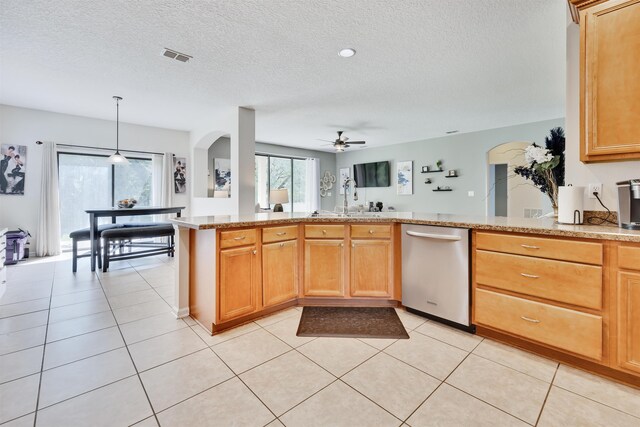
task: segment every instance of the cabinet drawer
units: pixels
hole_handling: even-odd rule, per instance
[[[602,359],[602,317],[524,299],[479,289],[475,293],[475,322],[525,338],[598,360]]]
[[[379,238],[387,239],[391,237],[391,225],[386,224],[380,225],[370,225],[351,225],[351,238],[374,238],[381,239]]]
[[[282,227],[271,227],[263,229],[263,243],[267,243],[283,241],[297,239],[298,235],[298,226],[284,226]]]
[[[476,254],[476,283],[556,301],[596,309],[601,309],[602,303],[602,267],[598,266],[580,264],[478,250]]]
[[[479,249],[524,255],[536,257],[578,262],[588,264],[602,265],[603,261],[603,249],[601,243],[573,241],[556,238],[548,238],[478,232],[476,235],[476,247]]]
[[[618,267],[628,269],[636,270],[640,270],[640,247],[624,246],[618,246]]]
[[[220,231],[220,248],[224,249],[225,248],[235,247],[239,246],[255,244],[256,240],[256,229],[249,229],[245,230]]]
[[[340,238],[340,239],[344,238],[344,225],[305,225],[305,237],[308,238],[334,238],[332,239]]]

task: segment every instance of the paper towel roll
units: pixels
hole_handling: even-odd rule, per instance
[[[584,215],[584,195],[585,187],[577,186],[560,186],[558,189],[558,222],[566,224],[582,224]],[[574,212],[579,211],[579,216]]]

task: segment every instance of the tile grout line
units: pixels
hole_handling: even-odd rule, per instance
[[[51,303],[53,295],[53,290],[55,274],[56,265],[54,262],[53,271],[53,276],[51,279],[51,287],[49,299],[49,307],[47,315],[47,324],[45,329],[45,333],[43,345],[42,357],[37,395],[35,409],[33,425],[35,427],[37,422],[39,403],[40,405],[40,396],[41,392],[42,380],[44,372],[44,365],[46,354],[46,350],[47,340],[51,310]]]
[[[114,316],[118,330],[125,345],[125,348],[134,368],[136,375],[145,395],[150,406],[150,408],[155,418],[157,424],[159,425],[159,421],[150,399],[148,393],[140,376],[140,374],[135,362],[131,354],[119,324]],[[98,276],[102,291],[106,299],[106,293],[102,284],[102,279]],[[110,303],[107,298],[107,303],[109,306],[113,316],[113,311]]]
[[[546,393],[545,396],[543,403],[539,411],[538,415],[534,424],[534,426],[537,426],[539,422],[551,390],[553,386],[553,383],[558,372],[560,365],[561,364],[557,364],[553,377],[550,383]]]

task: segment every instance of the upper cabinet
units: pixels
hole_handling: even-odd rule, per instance
[[[581,161],[588,162],[640,159],[640,80],[638,73],[640,66],[640,0],[569,0],[574,20],[580,22],[581,100]]]

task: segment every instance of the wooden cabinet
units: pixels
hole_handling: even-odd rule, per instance
[[[605,346],[604,305],[603,267],[599,264],[603,263],[603,245],[598,242],[588,242],[566,239],[483,232],[474,232],[474,257],[475,265],[473,271],[474,303],[473,318],[476,325],[509,334],[523,340],[538,343],[604,363]]]
[[[298,244],[296,239],[288,241],[263,244],[262,249],[262,286],[263,304],[265,308],[297,298],[298,294]],[[294,231],[280,231],[283,232],[291,233]]]
[[[393,254],[391,240],[352,240],[351,246],[350,265],[350,293],[352,297],[373,297],[390,298],[393,292]]]
[[[344,240],[325,239],[305,239],[305,254],[304,259],[305,263],[304,280],[304,295],[316,297],[343,297],[345,294],[345,249]]]
[[[259,295],[260,287],[259,266],[256,246],[251,246],[220,250],[219,254],[218,315],[218,321],[223,322],[255,312],[260,308]]]
[[[602,326],[602,317],[556,306],[481,289],[477,289],[476,294],[476,322],[520,336],[597,360],[601,360],[603,347]]]
[[[586,162],[640,159],[640,80],[637,76],[640,64],[640,0],[611,0],[600,2],[589,0],[569,0],[579,11],[579,18],[581,29],[580,61],[581,83],[581,161]]]
[[[640,373],[640,272],[618,272],[618,276],[616,293],[617,301],[617,344],[618,366],[624,369]]]

